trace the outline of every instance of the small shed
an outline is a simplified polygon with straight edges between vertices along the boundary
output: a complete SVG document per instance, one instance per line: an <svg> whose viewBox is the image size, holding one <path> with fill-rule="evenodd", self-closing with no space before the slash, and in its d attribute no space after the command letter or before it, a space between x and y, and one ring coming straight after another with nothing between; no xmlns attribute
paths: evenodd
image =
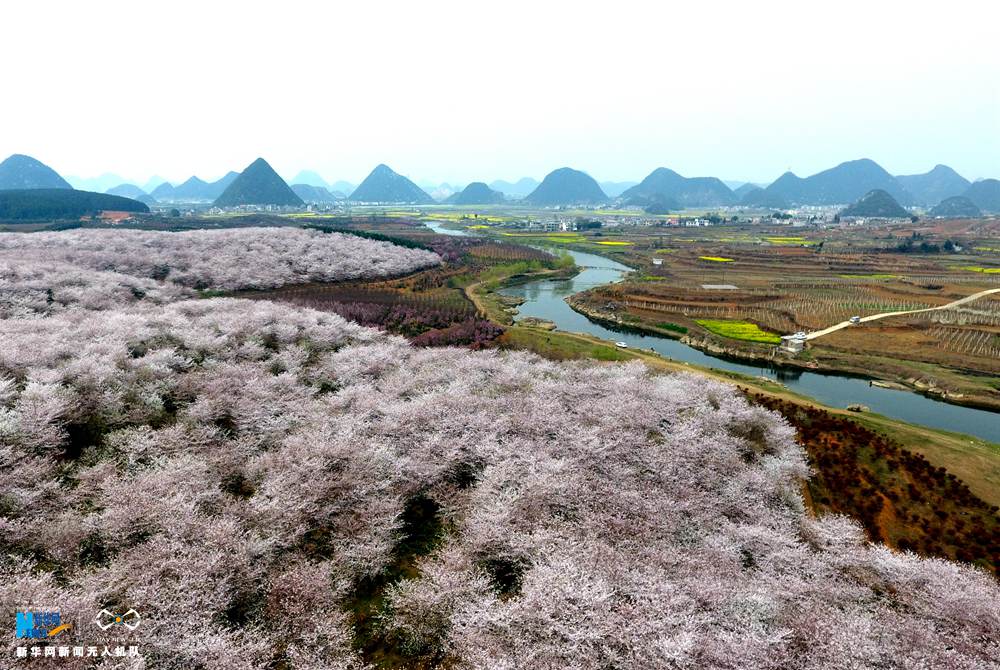
<svg viewBox="0 0 1000 670"><path fill-rule="evenodd" d="M781 337L781 341L780 348L785 351L792 353L798 353L804 350L805 342L806 341L805 337L798 333L791 335L786 335Z"/></svg>

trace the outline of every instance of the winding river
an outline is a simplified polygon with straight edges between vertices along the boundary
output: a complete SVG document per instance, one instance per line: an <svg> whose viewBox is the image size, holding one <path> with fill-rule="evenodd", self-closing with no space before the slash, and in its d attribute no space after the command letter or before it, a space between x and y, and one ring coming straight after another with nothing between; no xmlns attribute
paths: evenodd
<svg viewBox="0 0 1000 670"><path fill-rule="evenodd" d="M651 349L670 359L755 376L764 376L782 383L790 389L832 407L844 407L853 403L865 404L874 412L914 424L972 435L1000 444L1000 414L946 403L911 392L871 386L867 380L841 375L802 371L735 362L707 354L676 340L655 335L618 331L595 322L571 309L565 301L566 296L601 285L618 281L631 269L609 259L588 253L568 251L583 271L570 279L542 280L504 289L500 293L523 298L525 302L519 308L518 318L535 317L554 322L560 330L589 334L607 340L625 342L629 347ZM467 236L464 231L449 230L437 224L428 225L438 233Z"/></svg>

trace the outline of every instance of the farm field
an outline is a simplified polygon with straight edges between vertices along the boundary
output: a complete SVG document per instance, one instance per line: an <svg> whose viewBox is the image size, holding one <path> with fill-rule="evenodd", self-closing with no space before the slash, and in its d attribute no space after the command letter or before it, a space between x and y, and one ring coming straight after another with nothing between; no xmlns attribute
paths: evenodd
<svg viewBox="0 0 1000 670"><path fill-rule="evenodd" d="M775 350L778 335L821 330L856 316L939 307L983 290L1000 288L1000 254L993 252L1000 226L963 222L872 228L797 229L793 236L781 227L720 227L699 230L659 228L605 231L603 237L618 236L633 244L601 249L586 233L588 251L604 254L635 269L624 282L598 287L574 298L575 309L680 338L696 346L710 346L735 356L772 359L791 366L847 372L895 382L954 402L1000 409L1000 299L995 293L957 307L919 314L895 316L837 331L810 341L804 352L794 355ZM765 335L747 338L752 327ZM919 252L923 244L932 251Z"/></svg>

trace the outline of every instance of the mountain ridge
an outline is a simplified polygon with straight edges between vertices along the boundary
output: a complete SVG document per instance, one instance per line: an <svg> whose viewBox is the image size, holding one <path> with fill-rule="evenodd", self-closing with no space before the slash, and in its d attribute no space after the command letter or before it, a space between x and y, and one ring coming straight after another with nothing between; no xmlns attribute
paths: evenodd
<svg viewBox="0 0 1000 670"><path fill-rule="evenodd" d="M13 154L0 163L0 190L49 189L67 189L72 190L72 186L52 168L38 160L30 156L22 154Z"/></svg>
<svg viewBox="0 0 1000 670"><path fill-rule="evenodd" d="M304 202L273 169L263 158L257 158L235 178L215 200L214 205L218 207L232 207L246 205L302 206Z"/></svg>
<svg viewBox="0 0 1000 670"><path fill-rule="evenodd" d="M598 204L606 202L608 198L599 185L592 177L584 172L567 167L552 170L529 195L524 198L524 202L535 205L544 206L572 205L577 204Z"/></svg>
<svg viewBox="0 0 1000 670"><path fill-rule="evenodd" d="M379 164L372 171L350 195L349 200L357 202L423 204L435 204L434 199L408 178L395 172L385 164Z"/></svg>
<svg viewBox="0 0 1000 670"><path fill-rule="evenodd" d="M720 179L713 177L703 177L687 178L668 168L658 166L638 184L624 191L620 197L633 204L651 203L653 197L658 195L665 199L675 201L683 207L720 206L735 204L736 198L731 190Z"/></svg>

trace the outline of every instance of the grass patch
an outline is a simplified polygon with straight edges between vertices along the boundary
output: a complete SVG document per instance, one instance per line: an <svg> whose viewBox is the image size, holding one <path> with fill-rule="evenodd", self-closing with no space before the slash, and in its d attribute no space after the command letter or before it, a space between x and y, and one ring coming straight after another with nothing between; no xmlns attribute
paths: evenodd
<svg viewBox="0 0 1000 670"><path fill-rule="evenodd" d="M629 360L634 357L628 352L611 345L593 343L556 332L542 332L515 326L506 330L499 340L505 348L532 351L552 360L566 360L588 358L604 361L620 361Z"/></svg>
<svg viewBox="0 0 1000 670"><path fill-rule="evenodd" d="M676 324L669 322L662 322L655 324L655 327L666 330L682 334L686 334L688 331L687 327Z"/></svg>
<svg viewBox="0 0 1000 670"><path fill-rule="evenodd" d="M975 272L989 274L1000 274L1000 268L989 268L978 266L963 266L959 269Z"/></svg>
<svg viewBox="0 0 1000 670"><path fill-rule="evenodd" d="M763 330L754 323L744 321L699 319L695 322L711 333L732 339L770 344L780 344L780 335Z"/></svg>
<svg viewBox="0 0 1000 670"><path fill-rule="evenodd" d="M595 242L599 245L612 246L629 246L634 245L634 242L626 241L616 241L607 240Z"/></svg>
<svg viewBox="0 0 1000 670"><path fill-rule="evenodd" d="M734 262L734 259L725 257L713 256L699 256L699 260L702 260L712 262L725 263Z"/></svg>

